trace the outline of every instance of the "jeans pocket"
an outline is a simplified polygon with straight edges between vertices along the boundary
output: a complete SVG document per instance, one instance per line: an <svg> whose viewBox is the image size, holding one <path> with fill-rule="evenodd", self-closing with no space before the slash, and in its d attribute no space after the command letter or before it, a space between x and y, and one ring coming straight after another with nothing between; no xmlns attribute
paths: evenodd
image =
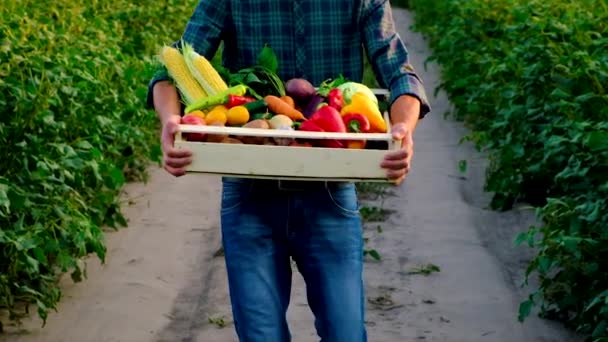
<svg viewBox="0 0 608 342"><path fill-rule="evenodd" d="M247 180L235 179L225 178L227 179L223 179L222 189L221 204L221 211L224 212L228 211L233 210L239 207L248 199L252 189L253 183Z"/></svg>
<svg viewBox="0 0 608 342"><path fill-rule="evenodd" d="M340 184L336 186L329 185L326 187L326 191L329 198L334 207L343 214L347 216L354 217L358 217L360 214L360 209L358 197L356 189L354 183L347 183L345 184Z"/></svg>

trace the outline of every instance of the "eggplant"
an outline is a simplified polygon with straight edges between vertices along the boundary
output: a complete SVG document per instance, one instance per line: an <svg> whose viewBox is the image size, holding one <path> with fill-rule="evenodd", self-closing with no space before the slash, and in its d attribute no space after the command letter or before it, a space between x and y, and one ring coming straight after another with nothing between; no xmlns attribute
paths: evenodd
<svg viewBox="0 0 608 342"><path fill-rule="evenodd" d="M303 113L306 118L310 118L317 110L320 104L324 102L325 98L319 94L315 93L309 101L304 108L304 109Z"/></svg>

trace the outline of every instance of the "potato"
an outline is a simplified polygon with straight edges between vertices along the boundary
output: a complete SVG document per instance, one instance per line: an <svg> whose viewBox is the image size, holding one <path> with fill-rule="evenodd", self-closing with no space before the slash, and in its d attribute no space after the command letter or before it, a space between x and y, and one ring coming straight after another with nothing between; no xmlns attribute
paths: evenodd
<svg viewBox="0 0 608 342"><path fill-rule="evenodd" d="M273 138L268 137L264 138L263 146L264 145L277 145L274 140Z"/></svg>
<svg viewBox="0 0 608 342"><path fill-rule="evenodd" d="M224 139L220 141L221 143L234 144L242 144L244 143L240 140L235 138L229 137L225 137Z"/></svg>
<svg viewBox="0 0 608 342"><path fill-rule="evenodd" d="M207 137L207 142L211 142L216 143L222 142L224 139L228 137L228 135L226 134L208 134ZM224 127L225 125L220 122L214 122L209 125L210 126L215 126Z"/></svg>
<svg viewBox="0 0 608 342"><path fill-rule="evenodd" d="M257 119L247 123L242 127L246 128L265 129L270 129L270 126L267 120L261 119ZM265 141L265 137L243 136L236 137L246 144L255 144L262 145Z"/></svg>
<svg viewBox="0 0 608 342"><path fill-rule="evenodd" d="M253 128L266 129L270 129L270 126L267 120L261 119L257 119L249 122L242 127L247 128Z"/></svg>

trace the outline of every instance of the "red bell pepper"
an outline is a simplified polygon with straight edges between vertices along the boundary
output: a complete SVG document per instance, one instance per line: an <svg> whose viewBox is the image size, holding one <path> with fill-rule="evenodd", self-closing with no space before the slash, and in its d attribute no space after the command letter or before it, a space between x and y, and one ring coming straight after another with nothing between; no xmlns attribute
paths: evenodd
<svg viewBox="0 0 608 342"><path fill-rule="evenodd" d="M298 129L299 130L303 131L322 132L326 132L318 123L313 120L307 120L302 122ZM343 143L337 140L333 139L318 139L313 141L319 146L334 148L342 148L344 147Z"/></svg>
<svg viewBox="0 0 608 342"><path fill-rule="evenodd" d="M336 109L330 106L323 106L318 110L310 117L309 121L312 121L325 131L328 132L336 132L343 133L347 131L340 112Z"/></svg>
<svg viewBox="0 0 608 342"><path fill-rule="evenodd" d="M343 95L342 91L338 88L333 88L335 89L330 90L327 97L329 106L333 107L334 108L339 111L342 109L343 103Z"/></svg>
<svg viewBox="0 0 608 342"><path fill-rule="evenodd" d="M364 115L357 113L349 113L341 117L346 127L348 132L365 133L369 133L371 126L369 121Z"/></svg>
<svg viewBox="0 0 608 342"><path fill-rule="evenodd" d="M307 131L320 132L324 132L324 130L318 125L314 122L310 120L305 120L307 121L303 121L299 126L298 130Z"/></svg>
<svg viewBox="0 0 608 342"><path fill-rule="evenodd" d="M224 106L229 109L236 106L243 105L243 104L255 101L255 99L250 97L233 95L232 94L228 94L228 103Z"/></svg>
<svg viewBox="0 0 608 342"><path fill-rule="evenodd" d="M358 133L367 133L371 130L371 125L369 121L366 117L361 114L357 113L349 113L342 116L342 118L349 132ZM353 149L361 149L365 148L366 142L365 140L349 140L345 142L346 148Z"/></svg>

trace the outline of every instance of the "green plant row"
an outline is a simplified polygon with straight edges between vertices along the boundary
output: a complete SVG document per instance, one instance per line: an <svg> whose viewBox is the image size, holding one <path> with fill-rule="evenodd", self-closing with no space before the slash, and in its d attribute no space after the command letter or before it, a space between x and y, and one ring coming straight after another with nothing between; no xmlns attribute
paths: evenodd
<svg viewBox="0 0 608 342"><path fill-rule="evenodd" d="M510 209L515 202L526 202L535 205L543 223L518 237L518 243L527 242L539 251L528 267L527 275L539 274L540 285L520 307L520 319L524 319L536 305L540 307L542 316L557 319L598 341L608 336L608 2L601 0L561 1L521 0L411 0L410 5L415 9L416 21L415 28L426 35L434 51L432 58L442 66L442 88L447 92L454 106L453 116L465 122L472 132L467 138L489 154L490 163L487 173L486 190L494 194L491 205L495 209Z"/></svg>
<svg viewBox="0 0 608 342"><path fill-rule="evenodd" d="M20 304L35 304L40 317L45 320L49 310L54 308L62 294L56 282L62 273L69 272L77 282L86 274L80 259L93 252L103 261L106 250L102 227L118 227L125 224L119 201L119 192L126 180L145 180L145 166L159 157L157 121L153 113L144 109L147 84L153 73L153 58L159 46L180 36L183 29L175 18L189 18L196 1L68 0L3 0L0 10L0 164L0 311L8 312L11 319L18 318L27 309Z"/></svg>

